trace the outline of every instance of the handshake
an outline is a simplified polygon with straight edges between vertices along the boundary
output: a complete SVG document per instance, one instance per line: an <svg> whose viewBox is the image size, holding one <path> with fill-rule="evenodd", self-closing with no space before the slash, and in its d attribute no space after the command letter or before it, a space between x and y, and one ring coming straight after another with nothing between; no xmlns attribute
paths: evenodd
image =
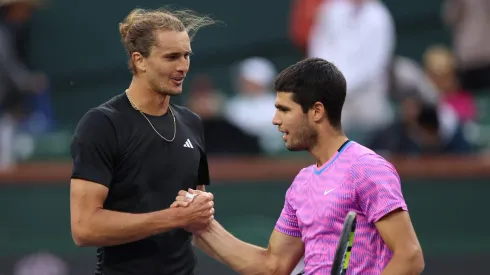
<svg viewBox="0 0 490 275"><path fill-rule="evenodd" d="M214 196L210 193L197 190L189 189L188 192L181 190L176 198L175 202L171 204L170 208L178 208L182 216L182 226L185 230L194 234L200 234L207 228L214 219L214 201L213 203Z"/></svg>

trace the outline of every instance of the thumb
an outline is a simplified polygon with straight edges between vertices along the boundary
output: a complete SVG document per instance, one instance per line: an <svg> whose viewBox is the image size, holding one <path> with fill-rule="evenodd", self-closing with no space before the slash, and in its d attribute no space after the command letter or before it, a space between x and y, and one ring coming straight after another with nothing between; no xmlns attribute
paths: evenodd
<svg viewBox="0 0 490 275"><path fill-rule="evenodd" d="M197 195L201 193L202 192L198 190L194 190L190 188L189 187L188 192L194 195Z"/></svg>

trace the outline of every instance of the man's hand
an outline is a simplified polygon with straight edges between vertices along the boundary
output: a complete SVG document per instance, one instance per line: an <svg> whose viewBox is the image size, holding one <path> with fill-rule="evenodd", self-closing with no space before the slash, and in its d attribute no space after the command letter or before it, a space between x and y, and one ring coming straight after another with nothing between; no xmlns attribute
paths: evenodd
<svg viewBox="0 0 490 275"><path fill-rule="evenodd" d="M188 221L184 227L184 229L194 234L198 234L208 226L214 219L214 208L213 195L210 193L197 190L189 189L188 192L181 190L178 194L174 203L169 207L174 208L181 208L187 218L188 216Z"/></svg>

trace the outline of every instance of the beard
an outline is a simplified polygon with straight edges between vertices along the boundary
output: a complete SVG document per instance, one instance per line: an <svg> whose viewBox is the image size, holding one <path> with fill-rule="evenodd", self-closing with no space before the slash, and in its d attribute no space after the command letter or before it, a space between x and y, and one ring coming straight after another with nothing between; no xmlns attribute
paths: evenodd
<svg viewBox="0 0 490 275"><path fill-rule="evenodd" d="M290 151L307 151L314 147L317 143L318 133L313 128L309 126L306 120L297 130L295 135L291 137L290 142L286 142L286 148Z"/></svg>

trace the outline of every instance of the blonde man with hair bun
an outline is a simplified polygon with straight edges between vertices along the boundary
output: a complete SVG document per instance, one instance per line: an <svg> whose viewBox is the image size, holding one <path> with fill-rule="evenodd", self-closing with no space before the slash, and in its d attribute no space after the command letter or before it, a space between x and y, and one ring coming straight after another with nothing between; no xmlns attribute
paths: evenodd
<svg viewBox="0 0 490 275"><path fill-rule="evenodd" d="M191 52L191 39L200 28L215 23L212 19L191 11L152 10L134 9L119 25L122 43L129 57L128 65L133 77L129 87L108 101L88 111L81 119L76 128L71 145L73 164L70 196L72 237L78 246L97 246L97 263L95 274L116 275L142 274L149 275L183 275L194 274L196 259L192 245L193 233L207 227L214 218L213 197L209 192L194 198L194 203L188 207L170 208L179 190L189 188L203 190L210 181L201 119L188 109L171 103L171 97L181 94L184 80L189 70ZM197 246L206 251L207 247L196 241Z"/></svg>

